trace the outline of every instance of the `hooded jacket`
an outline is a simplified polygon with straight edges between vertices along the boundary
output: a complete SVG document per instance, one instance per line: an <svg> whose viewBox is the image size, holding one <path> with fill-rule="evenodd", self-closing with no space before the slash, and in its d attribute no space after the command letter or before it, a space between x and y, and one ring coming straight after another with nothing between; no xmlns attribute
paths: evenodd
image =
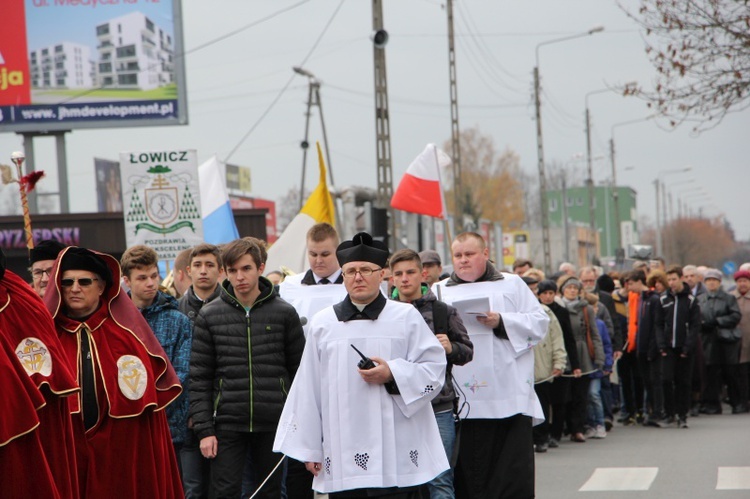
<svg viewBox="0 0 750 499"><path fill-rule="evenodd" d="M183 391L179 398L168 407L166 412L173 442L178 444L184 442L188 415L188 405L187 382L188 378L192 336L192 324L188 317L179 311L177 302L175 298L159 290L154 301L150 306L141 309L141 313L148 323L165 352L183 386Z"/></svg>
<svg viewBox="0 0 750 499"><path fill-rule="evenodd" d="M260 293L249 311L237 300L234 290L228 280L224 280L220 296L204 306L195 319L190 367L190 416L193 421L193 427L199 439L215 435L217 428L240 432L271 432L276 430L284 403L300 361L305 342L300 320L294 308L279 297L270 281L260 276L258 283Z"/></svg>
<svg viewBox="0 0 750 499"><path fill-rule="evenodd" d="M445 381L440 393L432 401L433 410L437 413L453 409L453 401L457 396L452 379L452 365L465 365L473 359L473 346L462 320L459 316L455 307L445 304L448 310L447 319L447 334L452 346L452 352L446 355L447 363ZM435 334L435 326L433 318L433 309L437 298L427 285L421 284L422 297L411 302L420 313L431 330ZM394 287L392 295L393 300L399 300L398 290Z"/></svg>
<svg viewBox="0 0 750 499"><path fill-rule="evenodd" d="M687 355L692 353L701 327L701 313L698 301L692 294L689 287L683 283L682 289L676 294L669 288L660 298L660 307L657 307L655 329L657 347L659 351L663 352L670 348L676 350L681 354Z"/></svg>

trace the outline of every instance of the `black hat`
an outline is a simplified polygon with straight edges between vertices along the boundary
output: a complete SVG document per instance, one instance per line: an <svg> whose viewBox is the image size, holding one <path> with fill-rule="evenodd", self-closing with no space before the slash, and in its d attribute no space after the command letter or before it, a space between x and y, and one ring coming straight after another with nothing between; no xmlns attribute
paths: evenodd
<svg viewBox="0 0 750 499"><path fill-rule="evenodd" d="M340 244L335 252L340 266L353 261L363 261L375 264L382 268L385 267L389 256L389 251L387 247L383 242L374 240L370 234L364 232L360 232L353 237L351 241L345 241Z"/></svg>
<svg viewBox="0 0 750 499"><path fill-rule="evenodd" d="M58 254L67 247L60 242L48 239L47 240L43 240L36 244L34 248L30 250L29 263L31 265L38 261L49 260L56 260Z"/></svg>
<svg viewBox="0 0 750 499"><path fill-rule="evenodd" d="M615 290L615 284L613 278L607 274L603 274L597 278L597 286L599 290L605 292L610 293Z"/></svg>
<svg viewBox="0 0 750 499"><path fill-rule="evenodd" d="M112 273L102 258L87 249L78 247L70 247L63 256L60 265L60 273L69 270L82 270L89 271L96 274L105 281L107 286L112 285Z"/></svg>
<svg viewBox="0 0 750 499"><path fill-rule="evenodd" d="M540 294L544 292L549 291L557 292L557 286L555 282L549 279L545 279L540 282L537 287L537 292Z"/></svg>

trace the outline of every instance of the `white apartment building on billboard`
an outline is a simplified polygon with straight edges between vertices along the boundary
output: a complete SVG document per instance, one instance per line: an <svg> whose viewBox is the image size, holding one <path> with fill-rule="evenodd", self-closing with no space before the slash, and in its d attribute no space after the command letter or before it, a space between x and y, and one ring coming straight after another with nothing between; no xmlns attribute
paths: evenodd
<svg viewBox="0 0 750 499"><path fill-rule="evenodd" d="M149 90L167 85L174 81L173 42L172 36L140 12L133 12L96 26L98 58L96 62L97 85L102 87Z"/></svg>
<svg viewBox="0 0 750 499"><path fill-rule="evenodd" d="M71 42L63 42L54 45L31 51L29 57L32 88L40 89L49 88L66 88L70 89L83 88L89 88L93 86L94 73L93 62L91 58L91 51L88 46Z"/></svg>

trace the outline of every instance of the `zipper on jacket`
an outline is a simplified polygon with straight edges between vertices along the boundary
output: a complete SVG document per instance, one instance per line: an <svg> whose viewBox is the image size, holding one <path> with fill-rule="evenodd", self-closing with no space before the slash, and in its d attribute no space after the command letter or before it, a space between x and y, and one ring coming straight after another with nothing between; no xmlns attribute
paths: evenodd
<svg viewBox="0 0 750 499"><path fill-rule="evenodd" d="M251 433L253 430L253 415L254 411L253 402L253 385L252 362L252 343L251 339L250 314L250 310L246 310L246 324L248 347L248 358L249 380L249 394L250 398L249 402L250 416L250 422L249 429Z"/></svg>
<svg viewBox="0 0 750 499"><path fill-rule="evenodd" d="M675 295L674 309L673 316L673 329L672 348L676 348L676 344L677 328L678 325L677 320L679 300L679 296Z"/></svg>
<svg viewBox="0 0 750 499"><path fill-rule="evenodd" d="M220 378L219 383L219 390L214 403L213 420L215 424L215 422L217 415L218 408L220 401L222 392L223 382L223 378Z"/></svg>
<svg viewBox="0 0 750 499"><path fill-rule="evenodd" d="M286 389L285 384L283 377L281 377L279 378L280 386L281 390L285 400L287 399L288 393Z"/></svg>

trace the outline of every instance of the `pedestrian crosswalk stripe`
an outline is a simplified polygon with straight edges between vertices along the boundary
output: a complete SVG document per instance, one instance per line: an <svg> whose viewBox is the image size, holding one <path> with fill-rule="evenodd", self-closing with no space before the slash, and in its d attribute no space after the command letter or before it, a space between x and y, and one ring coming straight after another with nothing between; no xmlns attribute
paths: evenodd
<svg viewBox="0 0 750 499"><path fill-rule="evenodd" d="M750 490L750 467L718 467L716 490Z"/></svg>
<svg viewBox="0 0 750 499"><path fill-rule="evenodd" d="M588 480L578 491L647 491L650 487L657 475L659 467L633 467L623 468L596 468L591 476Z"/></svg>

